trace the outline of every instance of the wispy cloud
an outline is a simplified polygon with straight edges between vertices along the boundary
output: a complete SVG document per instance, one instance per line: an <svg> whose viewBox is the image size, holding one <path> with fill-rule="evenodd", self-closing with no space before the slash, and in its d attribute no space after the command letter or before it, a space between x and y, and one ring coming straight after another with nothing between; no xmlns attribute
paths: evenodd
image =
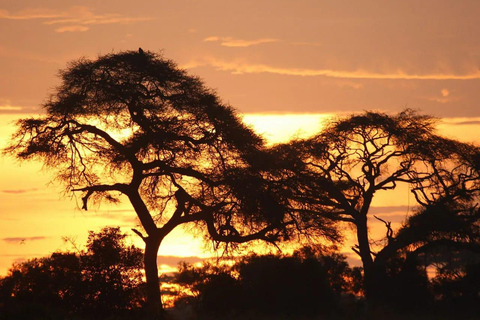
<svg viewBox="0 0 480 320"><path fill-rule="evenodd" d="M280 42L282 40L271 38L265 38L249 40L237 39L230 37L224 37L212 36L204 39L205 42L220 42L221 47L222 46L229 47L247 47L268 43Z"/></svg>
<svg viewBox="0 0 480 320"><path fill-rule="evenodd" d="M6 105L0 105L0 114L3 111L8 111L6 112L13 111L18 111L22 110L22 107L18 106Z"/></svg>
<svg viewBox="0 0 480 320"><path fill-rule="evenodd" d="M369 211L370 214L392 214L400 212L405 212L403 213L410 212L418 207L414 206L410 206L403 205L399 206L372 206Z"/></svg>
<svg viewBox="0 0 480 320"><path fill-rule="evenodd" d="M46 237L42 236L35 236L33 237L12 237L2 238L2 240L8 243L17 243L21 244L26 242L29 241L36 241L48 239Z"/></svg>
<svg viewBox="0 0 480 320"><path fill-rule="evenodd" d="M30 106L23 106L7 104L0 104L0 115L3 114L27 114L31 113L38 112L38 107Z"/></svg>
<svg viewBox="0 0 480 320"><path fill-rule="evenodd" d="M32 188L30 189L18 189L4 190L0 190L0 192L10 194L21 194L33 192L40 190L37 188Z"/></svg>
<svg viewBox="0 0 480 320"><path fill-rule="evenodd" d="M480 125L480 120L472 120L468 121L464 121L456 123L454 124L457 125L461 125L459 126L466 125Z"/></svg>
<svg viewBox="0 0 480 320"><path fill-rule="evenodd" d="M58 33L71 32L84 32L89 30L91 25L120 24L129 24L144 21L153 20L149 17L130 17L114 13L96 14L87 7L83 6L75 6L66 11L56 12L56 11L45 9L29 9L14 13L10 13L5 10L0 10L0 19L21 20L29 20L36 19L47 20L42 23L48 25L61 25L54 30Z"/></svg>
<svg viewBox="0 0 480 320"><path fill-rule="evenodd" d="M480 70L475 70L469 73L462 74L448 73L428 73L422 74L410 73L400 70L393 72L374 72L360 69L353 71L326 69L290 68L273 66L265 64L252 64L247 62L237 61L228 61L211 58L200 61L194 61L185 65L190 68L202 66L211 66L222 71L227 71L236 74L255 74L264 73L293 76L312 77L322 76L326 77L352 79L376 79L399 80L465 80L480 79Z"/></svg>
<svg viewBox="0 0 480 320"><path fill-rule="evenodd" d="M193 256L184 257L176 256L157 256L157 263L160 264L165 264L171 266L177 266L180 261L184 261L190 263L195 263L204 261L205 259L199 257Z"/></svg>
<svg viewBox="0 0 480 320"><path fill-rule="evenodd" d="M66 26L55 29L55 31L58 33L71 32L84 32L89 30L89 27L80 25L74 25L70 26Z"/></svg>
<svg viewBox="0 0 480 320"><path fill-rule="evenodd" d="M361 89L363 88L363 84L357 82L346 80L338 80L335 84L340 87L346 87L356 89Z"/></svg>
<svg viewBox="0 0 480 320"><path fill-rule="evenodd" d="M476 125L480 125L480 118L476 117L472 118L444 118L442 122L447 125L459 126Z"/></svg>
<svg viewBox="0 0 480 320"><path fill-rule="evenodd" d="M91 216L93 217L102 219L106 219L115 221L118 223L126 224L126 226L131 226L137 224L137 217L134 211L135 210L109 210L108 212L102 211L101 210Z"/></svg>
<svg viewBox="0 0 480 320"><path fill-rule="evenodd" d="M0 19L18 20L41 19L48 19L61 17L63 15L60 13L56 13L52 10L46 9L42 9L29 9L23 10L17 13L10 13L6 10L0 9Z"/></svg>
<svg viewBox="0 0 480 320"><path fill-rule="evenodd" d="M446 88L443 88L440 92L440 94L441 95L428 98L428 100L443 104L454 101L456 99L450 96L451 91Z"/></svg>
<svg viewBox="0 0 480 320"><path fill-rule="evenodd" d="M212 36L204 38L203 42L219 42L221 46L230 47L248 47L256 45L264 44L269 43L286 43L295 46L299 46L318 47L322 45L314 42L287 42L283 40L275 38L264 38L248 40L242 39L236 39L232 37L227 37Z"/></svg>

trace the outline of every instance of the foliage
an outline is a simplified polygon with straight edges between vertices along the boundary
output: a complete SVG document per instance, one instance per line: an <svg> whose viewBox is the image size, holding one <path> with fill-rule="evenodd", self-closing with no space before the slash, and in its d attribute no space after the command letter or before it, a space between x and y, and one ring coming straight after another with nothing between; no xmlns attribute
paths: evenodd
<svg viewBox="0 0 480 320"><path fill-rule="evenodd" d="M126 234L122 234L119 228L104 228L101 232L97 233L90 231L87 243L87 251L80 256L83 276L89 291L84 295L84 303L93 307L88 308L92 310L98 315L113 310L122 310L140 307L143 299L138 291L139 287L142 282L142 275L140 270L143 266L142 251L132 245L128 247L125 243Z"/></svg>
<svg viewBox="0 0 480 320"><path fill-rule="evenodd" d="M440 302L444 311L451 314L463 315L467 314L477 314L478 305L480 301L480 253L465 249L459 250L451 250L449 246L435 248L437 250L431 256L432 262L436 267L436 274L432 281L432 290L436 300Z"/></svg>
<svg viewBox="0 0 480 320"><path fill-rule="evenodd" d="M88 239L87 250L79 252L54 253L49 257L37 258L21 263L13 265L8 275L0 280L1 309L4 318L38 319L53 317L56 313L60 319L75 315L101 319L139 307L143 300L137 291L142 282L140 270L142 253L139 249L125 244L126 235L121 233L119 228L104 228L99 233L90 232Z"/></svg>
<svg viewBox="0 0 480 320"><path fill-rule="evenodd" d="M182 263L176 276L176 282L192 293L177 300L177 305L183 307L189 305L193 307L199 315L219 317L254 314L258 315L309 316L342 312L339 307L352 292L352 283L354 271L347 264L344 256L333 251L315 248L305 248L290 256L272 255L252 255L242 258L233 265L215 266L207 263L200 267L195 267L186 263Z"/></svg>
<svg viewBox="0 0 480 320"><path fill-rule="evenodd" d="M216 94L205 86L201 80L188 74L173 63L157 54L142 49L104 55L95 60L81 59L73 62L60 73L61 84L43 107L46 114L36 118L23 119L18 122L18 129L6 151L23 160L39 160L55 171L59 180L64 183L66 192L82 193L83 209L87 210L90 202L111 201L117 203L122 195L129 199L146 234L136 230L146 244L144 260L149 305L153 313L162 314L156 255L163 239L175 228L183 224L192 223L211 240L228 249L228 244L259 240L274 243L288 237L296 226L303 222L290 212L287 191L284 186L269 178L268 169L269 157L261 138L242 123L231 107L222 103Z"/></svg>
<svg viewBox="0 0 480 320"><path fill-rule="evenodd" d="M94 61L80 59L61 72L62 84L44 106L46 116L18 121L18 130L8 151L23 159L39 159L57 172L59 179L65 183L67 191L83 192L83 207L87 210L90 197L117 202L120 193L129 197L148 235L155 233L157 220L168 230L181 223L203 221L207 226L212 238L220 240L229 235L234 238L248 229L258 230L269 216L255 215L259 211L270 212L272 207L281 208L266 191L267 186L251 167L261 161L262 139L257 136L239 120L232 108L221 103L215 93L205 87L199 79L188 75L172 62L148 51L129 51L103 56ZM268 236L270 229L257 236L273 240L275 235ZM248 196L253 190L259 196L254 198ZM172 202L178 211L170 210ZM169 217L176 211L175 219ZM135 202L140 195L140 203Z"/></svg>
<svg viewBox="0 0 480 320"><path fill-rule="evenodd" d="M448 238L451 243L459 243L466 238L471 244L478 236L478 212L476 208L480 189L479 169L478 162L480 151L479 147L438 136L434 128L435 120L408 109L394 116L373 112L367 112L334 121L314 137L303 140L294 141L276 148L277 153L288 153L291 158L282 162L283 175L293 177L296 192L293 196L298 211L322 221L326 219L347 223L355 229L358 244L352 248L361 258L365 274L365 288L367 297L381 300L389 261L406 257L408 250L422 250L441 243ZM407 184L422 209L408 220L401 229L395 232L389 221L377 216L373 217L385 224L386 235L382 246L375 253L369 233L368 221L371 205L377 192L395 189L398 184ZM448 208L448 214L444 213L441 208Z"/></svg>

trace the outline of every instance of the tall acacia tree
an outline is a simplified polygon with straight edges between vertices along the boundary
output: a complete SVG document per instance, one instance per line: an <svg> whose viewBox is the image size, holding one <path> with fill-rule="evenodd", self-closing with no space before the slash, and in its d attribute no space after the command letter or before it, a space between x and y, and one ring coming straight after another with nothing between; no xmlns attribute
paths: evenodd
<svg viewBox="0 0 480 320"><path fill-rule="evenodd" d="M280 240L294 222L284 206L285 202L259 168L265 163L263 141L240 121L233 109L222 103L213 91L205 87L200 79L188 75L173 63L154 53L141 50L102 55L97 60L79 59L60 72L62 82L44 106L45 115L35 118L23 119L18 122L18 129L6 151L22 159L40 160L55 172L68 191L81 194L84 210L93 201L118 201L121 195L126 196L136 212L144 231L133 230L145 241L144 263L147 283L147 302L152 313L161 317L162 309L157 266L157 252L162 241L174 228L187 223L195 223L198 228L206 231L207 237L220 243L243 242L257 239L272 242Z"/></svg>
<svg viewBox="0 0 480 320"><path fill-rule="evenodd" d="M408 247L418 251L432 245L435 239L437 244L455 242L460 243L458 234L464 232L464 239L472 239L471 235L478 229L480 218L476 207L480 190L479 157L479 147L441 137L435 133L435 119L407 109L395 116L374 112L368 112L333 121L321 132L310 139L293 141L287 145L276 146L279 155L287 152L292 160L283 162L283 175L292 177L288 183L293 183L297 210L306 215L317 216L339 222L347 222L355 230L357 243L352 249L359 255L364 267L366 297L373 301L382 296L382 284L384 280L386 261ZM425 209L408 220L403 228L396 233L387 217L372 216L370 209L376 193L383 190L393 190L401 183L408 184L417 203ZM386 230L384 245L374 249L369 231L369 217L377 219L385 224ZM437 209L451 207L454 203L461 204L458 210L450 211L449 220L468 227L474 221L478 227L453 230L453 225L440 231L440 224L434 221L444 221L447 217Z"/></svg>

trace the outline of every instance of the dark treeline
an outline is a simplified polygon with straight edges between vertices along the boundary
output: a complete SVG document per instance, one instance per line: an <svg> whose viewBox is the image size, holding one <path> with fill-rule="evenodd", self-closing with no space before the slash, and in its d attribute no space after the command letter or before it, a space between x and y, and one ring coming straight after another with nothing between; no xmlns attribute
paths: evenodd
<svg viewBox="0 0 480 320"><path fill-rule="evenodd" d="M359 267L350 267L346 261L346 257L333 248L321 246L308 246L300 249L289 255L276 254L260 255L252 254L222 263L206 261L199 267L184 262L180 263L178 272L163 276L163 280L177 289L164 291L164 295L172 299L167 317L173 319L343 319L385 318L404 319L416 316L426 319L464 319L476 317L480 300L480 255L465 252L437 251L429 258L437 260L428 262L397 257L388 266L382 309L377 309L373 314L368 310L363 289L363 270ZM125 235L116 228L106 228L98 233L90 232L86 250L78 252L58 252L44 258L38 258L12 265L8 275L0 279L0 319L150 319L144 308L146 301L145 285L142 279L141 250L125 244ZM436 267L435 276L429 279L425 267L432 262Z"/></svg>
<svg viewBox="0 0 480 320"><path fill-rule="evenodd" d="M205 278L189 284L197 293L190 304L200 313L248 310L260 313L298 313L327 315L331 312L339 314L347 296L360 294L364 307L343 307L361 315L385 317L387 313L436 314L448 315L450 309L467 316L478 301L478 255L480 251L480 147L444 137L436 132L436 119L408 108L394 115L370 111L331 120L323 129L310 137L272 146L243 123L233 108L226 104L198 78L191 76L157 53L141 50L106 54L95 60L79 59L60 72L61 84L43 106L44 114L38 117L18 120L18 128L5 152L22 160L39 160L55 172L67 192L81 195L82 209L87 210L91 203L128 201L137 215L141 228L132 230L146 243L143 255L145 308L153 319L165 319L160 282L168 281L158 275L157 254L164 238L176 228L188 225L225 254L231 253L241 244L261 242L273 245L280 243L298 245L305 242L341 244L348 232L353 233L356 242L352 249L362 263L361 284L348 268L334 272L325 265L326 257L334 257L321 251L308 256L300 254L290 257L247 257L231 270L224 270L216 274L183 266L180 274L203 273ZM378 195L395 189L400 185L411 191L415 208L396 230L388 213L373 215L371 208ZM239 303L224 302L225 310L218 309L207 301L224 298L221 289L229 286ZM374 220L384 225L384 239L372 238L371 227ZM348 289L337 284L340 277L356 282ZM86 293L84 301L109 299L94 293ZM275 290L260 297L258 292L274 286ZM86 270L82 281L97 283L107 280L89 280ZM313 283L322 290L306 290ZM427 277L435 269L437 274L432 280ZM103 268L100 260L90 265ZM81 266L87 268L88 264L80 257ZM257 282L269 279L273 284Z"/></svg>
<svg viewBox="0 0 480 320"><path fill-rule="evenodd" d="M172 282L179 284L181 288L175 301L175 310L192 310L195 318L252 318L269 316L282 319L311 318L321 316L356 316L362 314L363 302L360 297L361 291L361 268L350 268L345 257L334 250L321 247L315 249L311 247L305 247L291 255L257 255L253 254L237 259L235 263L222 265L206 263L199 267L184 263L179 264L179 272L173 277Z"/></svg>
<svg viewBox="0 0 480 320"><path fill-rule="evenodd" d="M408 259L398 257L388 265L381 307L370 311L363 290L363 270L358 267L351 268L346 262L346 257L334 251L320 248L305 247L291 255L268 255L264 256L252 255L242 258L232 266L204 265L198 268L188 264L181 264L179 272L172 280L181 285L183 290L175 302L175 308L182 310L193 310L193 319L387 319L409 319L413 317L424 319L475 319L478 315L478 303L480 303L480 255L465 254L454 258L447 263L438 264L433 277L429 279L424 261Z"/></svg>

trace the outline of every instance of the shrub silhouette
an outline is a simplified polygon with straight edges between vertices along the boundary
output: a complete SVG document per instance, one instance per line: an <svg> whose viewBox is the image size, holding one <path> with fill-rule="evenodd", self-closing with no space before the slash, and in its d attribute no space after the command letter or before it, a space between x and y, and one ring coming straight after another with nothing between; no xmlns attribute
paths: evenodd
<svg viewBox="0 0 480 320"><path fill-rule="evenodd" d="M125 234L121 233L119 228L104 228L98 233L90 232L86 251L61 253L53 253L50 257L38 258L14 265L9 271L8 275L0 280L0 318L7 319L62 319L74 316L84 316L89 319L103 319L109 316L122 314L139 306L143 302L137 292L141 283L141 267L142 255L139 249L125 244Z"/></svg>
<svg viewBox="0 0 480 320"><path fill-rule="evenodd" d="M345 261L345 257L335 252L326 252L310 250L304 250L289 256L273 255L251 255L241 259L233 266L215 267L209 264L197 268L185 263L181 264L179 272L176 276L176 282L191 290L195 295L188 297L184 297L176 301L178 305L192 304L199 315L204 315L214 317L228 317L236 315L295 316L314 316L341 312L338 308L344 296L351 293L352 283L347 279L352 279L352 270Z"/></svg>

